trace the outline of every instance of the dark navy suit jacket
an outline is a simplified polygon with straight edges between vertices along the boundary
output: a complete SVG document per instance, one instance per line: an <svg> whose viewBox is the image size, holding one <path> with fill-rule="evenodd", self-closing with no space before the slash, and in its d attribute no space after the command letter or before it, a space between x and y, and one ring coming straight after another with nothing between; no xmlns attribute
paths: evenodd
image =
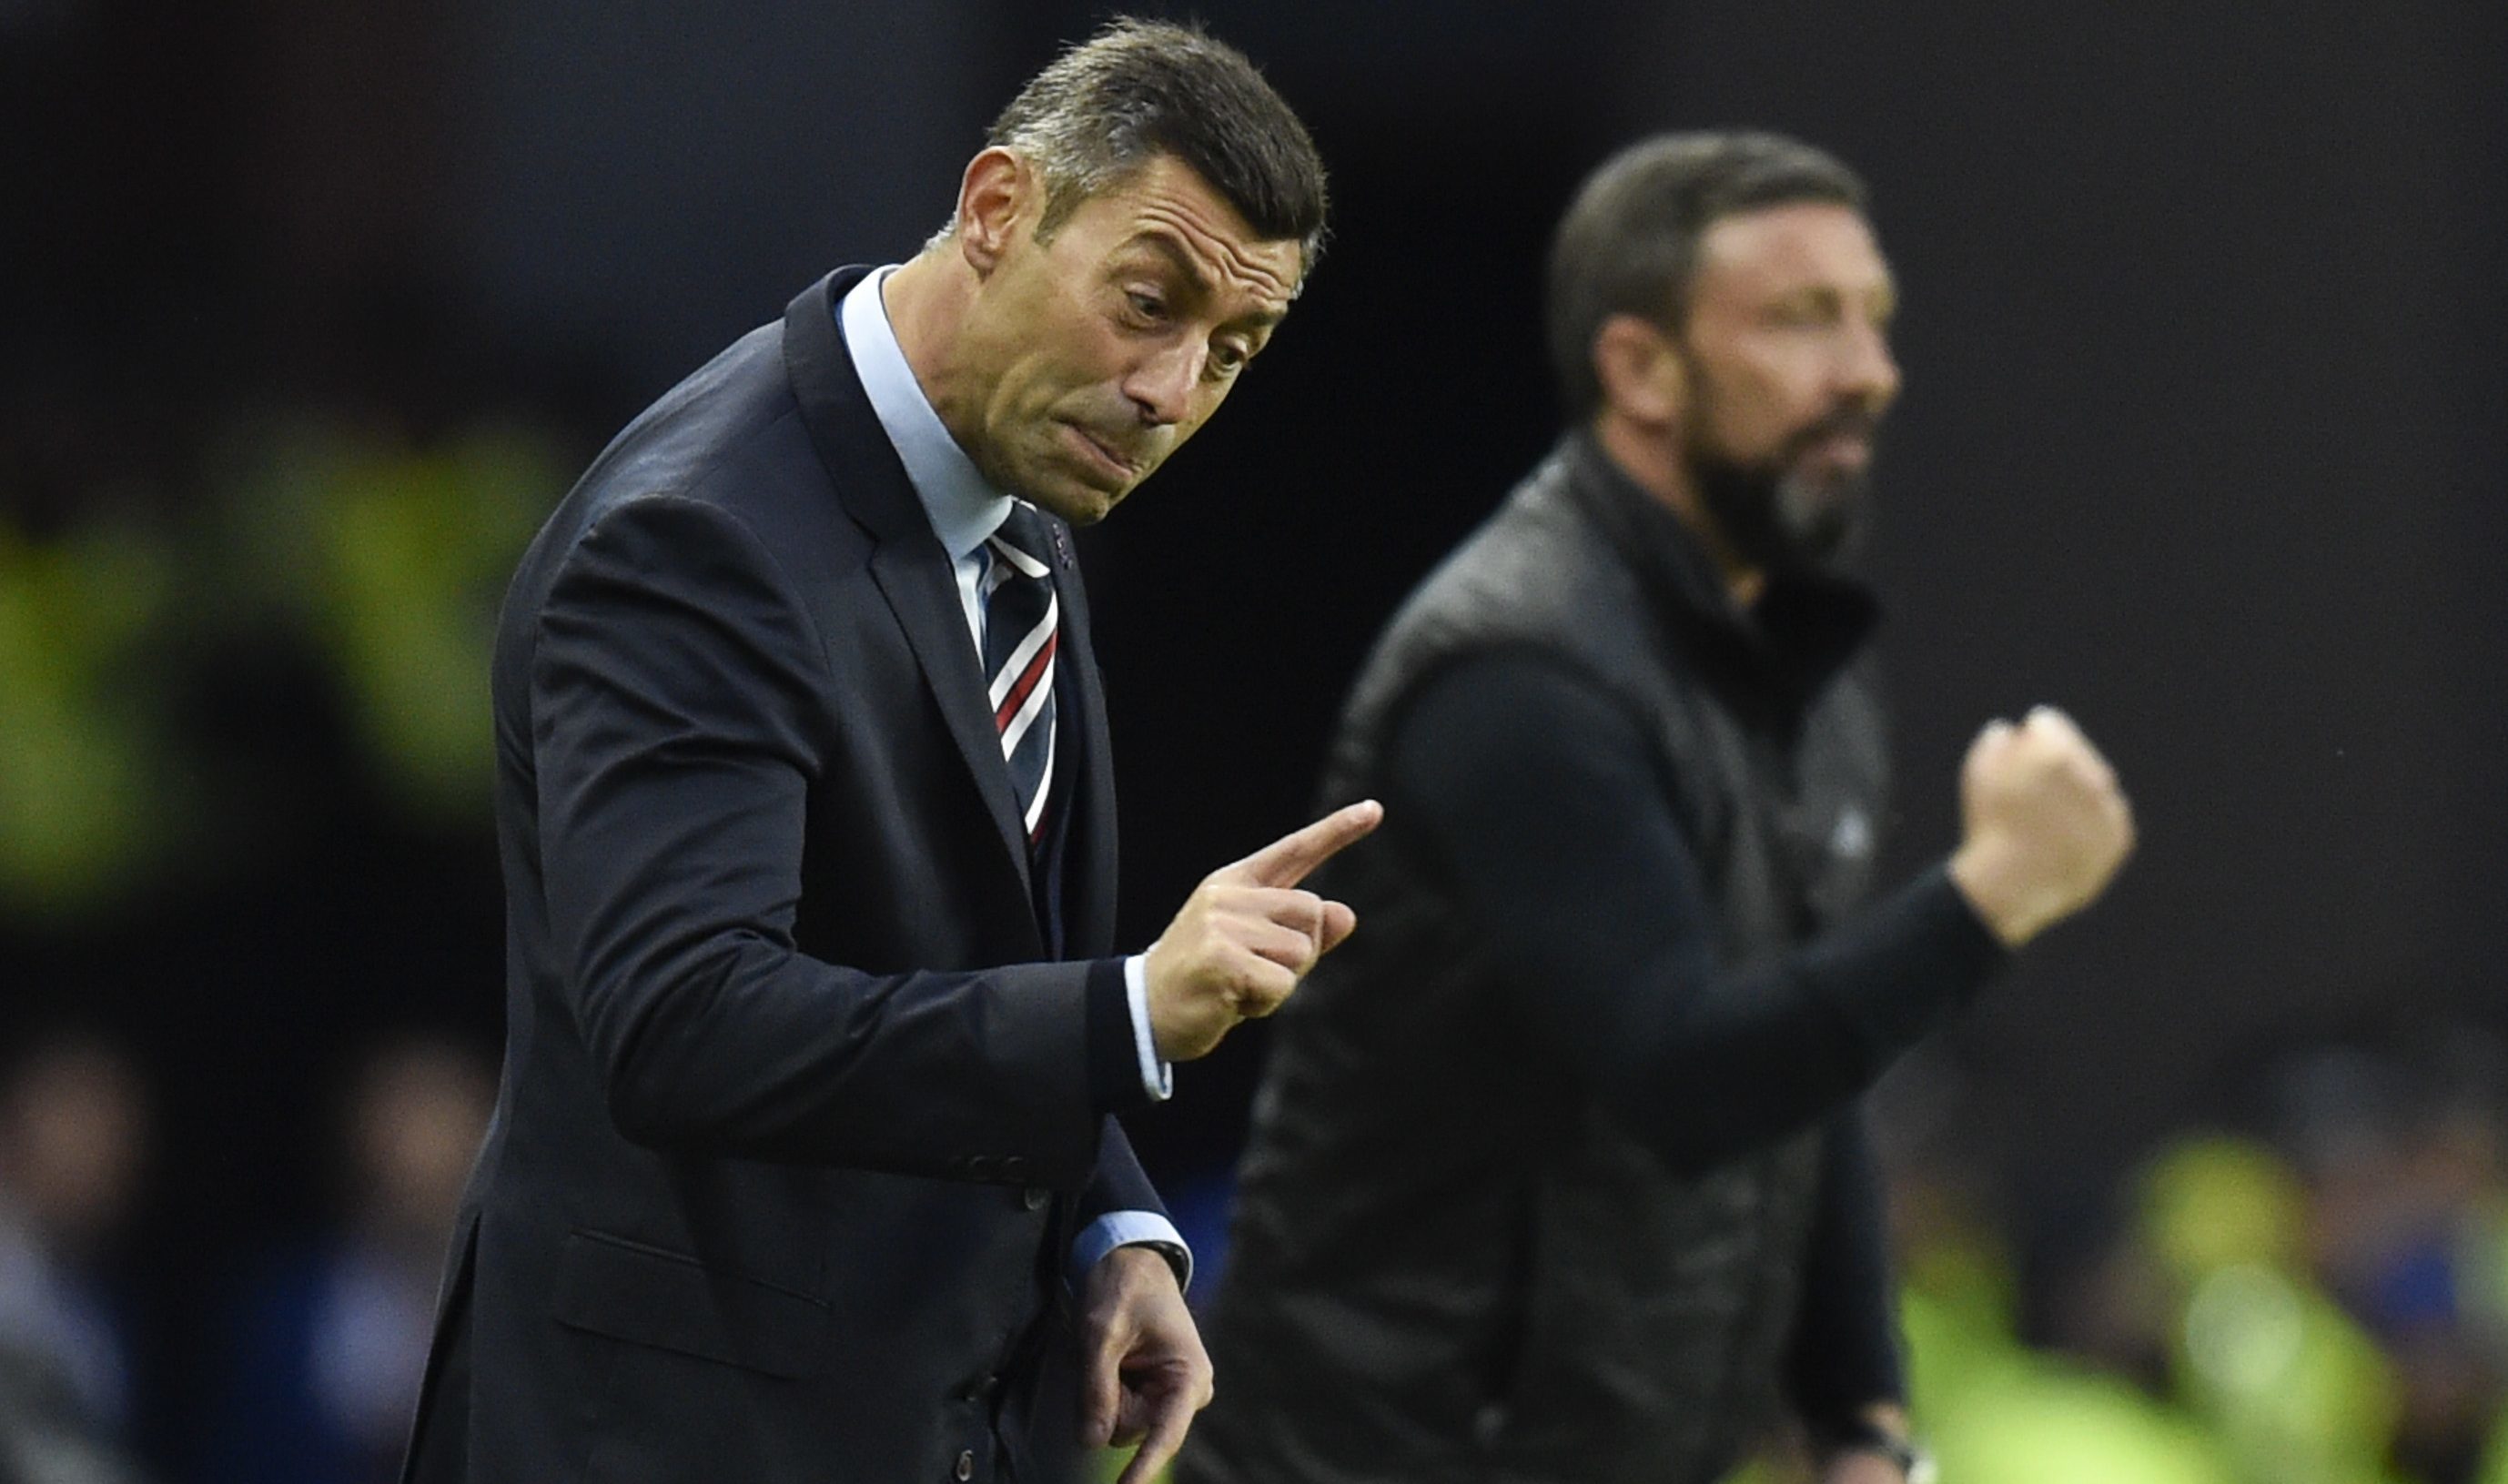
<svg viewBox="0 0 2508 1484"><path fill-rule="evenodd" d="M1062 618L1056 836L1041 865L1026 848L948 560L863 391L832 315L850 270L820 282L648 409L605 451L530 547L507 597L494 667L498 818L508 910L508 1041L501 1097L461 1215L408 1477L519 1484L917 1480L1070 1477L1079 1464L1070 1298L1060 1274L1072 1234L1105 1210L1161 1208L1110 1112L1143 1098L1113 937L1116 807L1087 610L1065 530L1051 526Z"/></svg>

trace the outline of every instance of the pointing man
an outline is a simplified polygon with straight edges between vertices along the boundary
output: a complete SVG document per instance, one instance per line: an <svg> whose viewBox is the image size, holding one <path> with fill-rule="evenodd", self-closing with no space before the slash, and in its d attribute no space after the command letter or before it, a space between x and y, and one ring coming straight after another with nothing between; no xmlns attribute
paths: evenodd
<svg viewBox="0 0 2508 1484"><path fill-rule="evenodd" d="M1147 1437L1127 1478L1144 1479L1173 1452L1211 1380L1180 1290L1187 1255L1110 1116L1165 1095L1169 1062L1203 1056L1242 1018L1268 1014L1354 924L1349 910L1300 888L1305 873L1375 826L1374 804L1350 806L1208 878L1146 955L1114 954L1114 783L1085 600L1065 531L1102 518L1213 415L1298 296L1325 225L1324 174L1303 127L1243 56L1191 28L1122 22L1063 56L1021 90L965 170L949 225L903 267L837 272L660 399L603 454L531 546L507 599L494 669L500 837L509 912L508 1044L499 1106L465 1201L407 1477L422 1482L1070 1479L1089 1444Z"/></svg>

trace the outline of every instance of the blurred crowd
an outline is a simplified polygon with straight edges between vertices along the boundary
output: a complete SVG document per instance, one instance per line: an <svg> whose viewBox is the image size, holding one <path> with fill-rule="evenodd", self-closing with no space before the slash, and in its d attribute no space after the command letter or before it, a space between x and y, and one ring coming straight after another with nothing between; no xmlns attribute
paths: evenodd
<svg viewBox="0 0 2508 1484"><path fill-rule="evenodd" d="M328 785L346 762L378 805L422 828L447 821L466 829L482 811L488 766L485 655L503 580L576 452L535 423L496 412L441 423L347 406L237 419L226 436L133 468L91 451L1 430L0 581L0 919L71 926L127 907L130 894L168 880L223 872L294 830L317 831L348 807Z"/></svg>
<svg viewBox="0 0 2508 1484"><path fill-rule="evenodd" d="M2495 1484L2508 1480L2508 1060L2475 1031L2437 1037L2347 1038L2278 1050L2236 1077L2236 1112L2155 1149L2091 1213L2029 1206L2010 1194L2030 1184L1982 1142L1948 1056L1935 1053L1895 1076L1878 1100L1917 1419L1948 1484ZM425 1033L393 1035L366 1046L346 1073L322 1139L336 1152L322 1215L228 1269L200 1338L168 1349L126 1255L164 1139L148 1075L126 1048L93 1027L63 1022L19 1039L0 1064L0 1484L373 1484L392 1477L424 1357L444 1238L494 1098L493 1061L481 1049ZM1778 1451L1750 1471L1756 1484L1803 1478L1801 1464ZM1205 1225L1209 1270L1225 1257Z"/></svg>
<svg viewBox="0 0 2508 1484"><path fill-rule="evenodd" d="M1885 1088L1880 1107L1915 1412L1949 1484L2496 1484L2508 1476L2508 1064L2489 1038L2468 1027L2418 1028L2407 1034L2341 1037L2275 1049L2222 1079L2220 1118L2153 1151L2091 1209L2027 1208L2009 1194L2030 1182L1989 1156L1941 1058L1917 1061Z"/></svg>
<svg viewBox="0 0 2508 1484"><path fill-rule="evenodd" d="M445 1230L494 1097L494 866L475 861L488 767L484 649L512 557L578 451L510 409L378 394L269 402L204 381L215 433L127 439L95 408L54 397L0 420L0 1484L170 1480L341 1484L392 1476L419 1376Z"/></svg>
<svg viewBox="0 0 2508 1484"><path fill-rule="evenodd" d="M152 1322L123 1259L129 1219L152 1173L157 1115L146 1076L115 1041L81 1026L44 1030L14 1050L0 1073L0 1484L111 1484L154 1478L223 1484L369 1484L393 1478L424 1355L443 1242L494 1096L493 1065L475 1049L422 1035L386 1040L361 1056L328 1132L338 1154L328 1217L234 1268L228 1291L206 1296L216 1319L195 1353L170 1357L145 1343ZM183 1429L147 1426L151 1406L184 1417ZM134 1438L158 1439L143 1464Z"/></svg>

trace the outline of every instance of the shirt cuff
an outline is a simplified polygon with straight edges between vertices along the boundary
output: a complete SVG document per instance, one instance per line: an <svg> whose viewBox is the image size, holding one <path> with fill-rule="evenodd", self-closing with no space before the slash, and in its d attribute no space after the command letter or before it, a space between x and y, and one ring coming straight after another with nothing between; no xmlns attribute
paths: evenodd
<svg viewBox="0 0 2508 1484"><path fill-rule="evenodd" d="M1172 1094L1172 1066L1158 1057L1147 1006L1146 956L1138 954L1125 958L1124 968L1126 995L1142 1085L1149 1098L1154 1101L1167 1100Z"/></svg>
<svg viewBox="0 0 2508 1484"><path fill-rule="evenodd" d="M1162 1213L1145 1210L1120 1210L1104 1214L1083 1231L1073 1243L1068 1277L1074 1291L1081 1290L1093 1268L1116 1248L1128 1245L1148 1245L1159 1251L1176 1271L1180 1290L1190 1289L1193 1256L1176 1227Z"/></svg>

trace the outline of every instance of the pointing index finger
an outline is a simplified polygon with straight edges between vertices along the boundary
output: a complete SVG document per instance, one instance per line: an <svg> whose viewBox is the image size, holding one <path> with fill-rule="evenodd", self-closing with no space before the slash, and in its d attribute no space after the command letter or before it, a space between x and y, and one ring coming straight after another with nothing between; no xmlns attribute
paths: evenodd
<svg viewBox="0 0 2508 1484"><path fill-rule="evenodd" d="M1295 887L1312 872L1341 851L1372 832L1383 820L1383 806L1374 799L1348 804L1224 869L1222 874L1251 884L1278 888Z"/></svg>

